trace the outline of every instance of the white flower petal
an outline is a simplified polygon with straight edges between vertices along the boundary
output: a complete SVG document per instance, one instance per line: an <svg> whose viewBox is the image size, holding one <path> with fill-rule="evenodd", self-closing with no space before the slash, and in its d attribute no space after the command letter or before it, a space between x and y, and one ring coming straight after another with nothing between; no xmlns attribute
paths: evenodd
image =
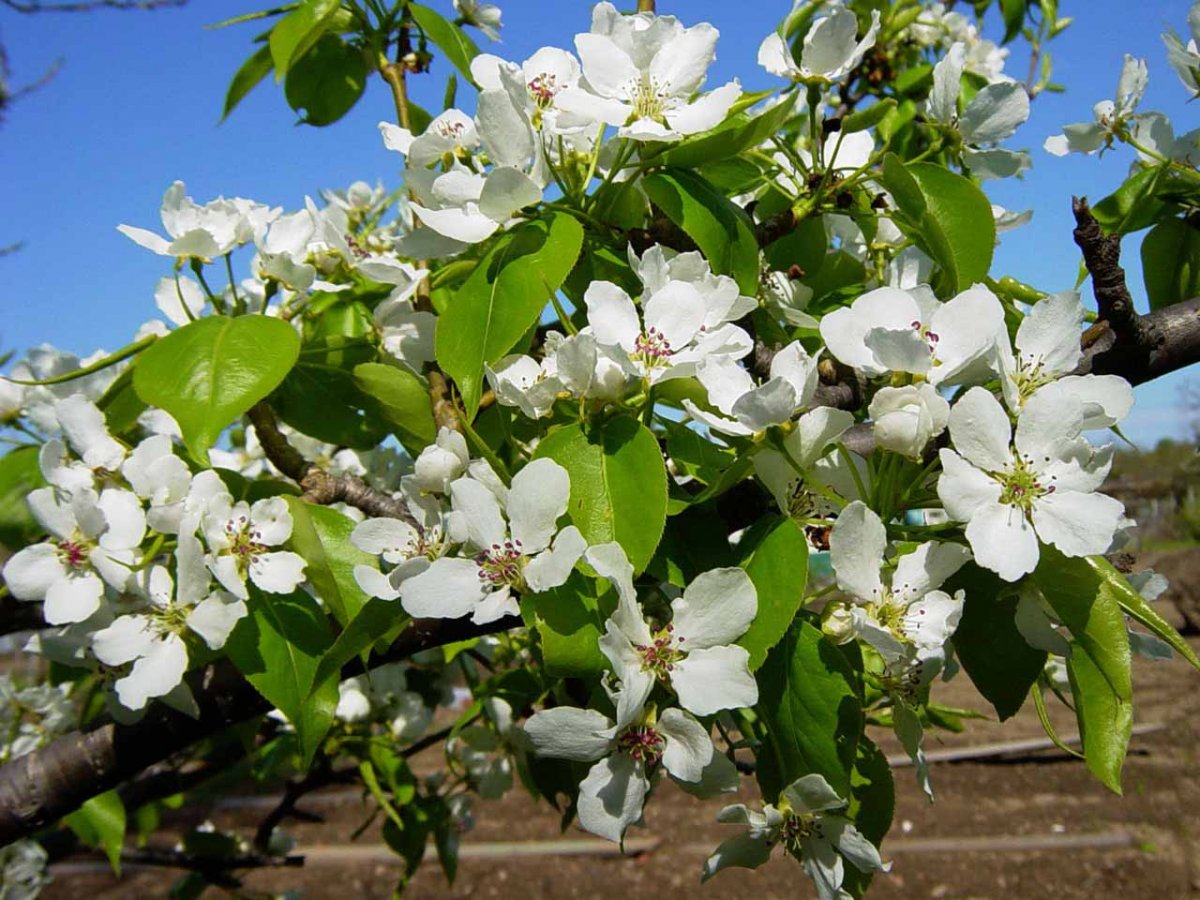
<svg viewBox="0 0 1200 900"><path fill-rule="evenodd" d="M532 461L513 477L507 503L507 512L513 539L519 542L524 553L533 554L546 548L555 532L557 519L566 512L570 491L570 480L567 471L553 460L543 458Z"/></svg>
<svg viewBox="0 0 1200 900"><path fill-rule="evenodd" d="M1124 506L1119 501L1102 494L1064 490L1042 496L1033 505L1033 524L1042 540L1055 546L1067 556L1075 557L1106 553L1124 516Z"/></svg>
<svg viewBox="0 0 1200 900"><path fill-rule="evenodd" d="M663 765L672 776L686 782L698 782L715 754L713 744L706 729L691 716L678 709L670 708L662 713L655 727L665 744L662 760Z"/></svg>
<svg viewBox="0 0 1200 900"><path fill-rule="evenodd" d="M1021 510L1015 507L996 503L982 505L974 511L967 526L966 535L977 563L994 572L1007 581L1015 581L1035 569L1040 554L1037 535Z"/></svg>
<svg viewBox="0 0 1200 900"><path fill-rule="evenodd" d="M1001 471L1007 467L1011 459L1010 443L1012 432L1007 413L991 393L981 387L973 387L953 405L949 418L950 436L955 449L971 464L986 471Z"/></svg>
<svg viewBox="0 0 1200 900"><path fill-rule="evenodd" d="M877 515L859 500L847 505L838 517L830 534L830 555L839 588L863 601L877 600L882 594L883 587L880 575L887 545L886 529Z"/></svg>
<svg viewBox="0 0 1200 900"><path fill-rule="evenodd" d="M672 625L676 639L686 641L685 651L731 644L745 633L757 613L757 592L745 569L729 567L709 570L698 575L685 590L682 596L672 602Z"/></svg>
<svg viewBox="0 0 1200 900"><path fill-rule="evenodd" d="M674 664L674 670L671 674L671 683L679 697L680 705L697 716L707 716L724 709L735 709L753 706L759 699L758 685L749 669L749 654L743 647L735 646L714 646L687 652L687 656Z"/></svg>
<svg viewBox="0 0 1200 900"><path fill-rule="evenodd" d="M527 564L524 574L527 583L533 592L542 592L561 585L566 582L576 563L582 556L587 547L587 543L577 528L573 525L565 528L557 535L551 548L541 553Z"/></svg>
<svg viewBox="0 0 1200 900"><path fill-rule="evenodd" d="M641 819L644 799L650 785L640 765L626 754L617 753L596 763L580 786L577 810L580 825L587 831L615 842L621 841L627 828Z"/></svg>
<svg viewBox="0 0 1200 900"><path fill-rule="evenodd" d="M613 744L614 722L594 710L569 707L556 707L537 712L525 722L523 729L539 756L587 762L598 760L609 753Z"/></svg>
<svg viewBox="0 0 1200 900"><path fill-rule="evenodd" d="M400 589L401 604L407 613L418 618L458 618L471 613L487 592L484 584L481 580L479 567L472 560L444 557L434 561L426 571L404 581Z"/></svg>

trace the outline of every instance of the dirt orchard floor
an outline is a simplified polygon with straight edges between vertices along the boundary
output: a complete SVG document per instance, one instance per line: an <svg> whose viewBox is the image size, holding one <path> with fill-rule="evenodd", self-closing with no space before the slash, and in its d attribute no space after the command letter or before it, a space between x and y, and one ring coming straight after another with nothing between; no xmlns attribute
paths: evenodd
<svg viewBox="0 0 1200 900"><path fill-rule="evenodd" d="M894 861L892 874L878 877L868 896L880 900L934 898L1179 900L1200 895L1200 675L1177 657L1166 663L1135 663L1135 725L1165 727L1133 738L1124 776L1125 797L1114 797L1096 782L1081 763L1045 751L992 762L935 763L932 770L937 802L931 805L917 787L912 768L896 768L896 823L882 853ZM630 830L632 844L645 850L630 858L596 855L531 853L524 843L588 839L574 826L561 835L557 813L516 789L500 801L476 803L474 829L465 836L457 880L448 886L431 852L404 896L408 898L546 898L652 898L656 900L814 897L813 889L793 860L778 857L758 871L726 871L701 888L697 880L701 863L714 846L737 829L714 822L716 812L733 797L702 803L664 782L646 809L646 828ZM249 894L297 889L306 898L390 898L400 867L391 861L374 827L352 845L348 839L369 808L343 788L313 799L306 807L327 817L323 824L288 823L298 853L311 852L305 869L256 870L244 879ZM165 897L177 873L144 869L128 871L121 880L79 863L55 867L55 881L43 897L102 900ZM971 721L965 734L929 734L927 751L1045 736L1029 703L1013 721ZM250 834L265 811L259 800L246 805L215 807L207 813L216 824ZM989 709L964 675L938 688L937 700L950 706ZM1073 713L1053 703L1050 713L1061 736L1076 733ZM1200 585L1196 550L1171 574ZM196 819L168 824L156 841L169 843ZM872 735L890 756L901 750L889 733ZM759 804L751 779L746 778L739 800ZM1183 621L1167 603L1159 608L1177 626ZM1200 637L1189 641L1200 652ZM1078 846L1099 841L1111 846Z"/></svg>

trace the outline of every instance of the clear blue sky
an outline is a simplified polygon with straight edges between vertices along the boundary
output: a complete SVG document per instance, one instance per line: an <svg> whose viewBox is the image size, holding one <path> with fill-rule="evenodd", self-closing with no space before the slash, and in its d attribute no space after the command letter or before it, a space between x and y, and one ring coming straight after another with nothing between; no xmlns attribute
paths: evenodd
<svg viewBox="0 0 1200 900"><path fill-rule="evenodd" d="M169 264L117 234L120 222L157 229L160 197L172 180L183 179L195 199L240 195L292 209L323 187L341 187L357 179L395 184L400 158L383 148L375 124L393 112L384 86L373 83L355 111L331 129L299 127L277 88L265 81L222 126L217 124L226 83L250 50L255 24L212 31L204 25L271 4L244 0L194 0L179 10L22 16L0 7L0 32L9 52L14 87L37 79L60 56L64 67L49 84L12 107L0 130L0 246L23 239L24 250L0 260L0 348L21 350L47 340L78 353L121 347L140 323L154 316L152 289ZM1042 140L1066 123L1090 120L1092 104L1113 95L1124 51L1148 58L1151 84L1142 108L1170 114L1179 134L1196 127L1196 110L1166 63L1159 34L1169 26L1185 33L1186 0L1061 0L1061 14L1075 16L1075 24L1054 44L1055 78L1069 87L1066 95L1041 95L1015 143L1033 150L1035 166L1025 179L988 187L994 201L1013 209L1036 208L1034 223L1004 236L994 269L1051 290L1072 286L1079 258L1071 238L1070 196L1079 193L1098 199L1120 184L1131 158L1125 150L1092 159L1056 159L1041 151ZM660 11L680 15L687 24L709 20L722 31L712 84L740 75L747 89L772 85L754 63L757 45L791 3L660 0ZM583 0L504 0L504 42L486 49L519 61L544 44L571 48L574 32L587 30L591 3ZM1179 384L1200 377L1199 369L1143 387L1125 433L1142 445L1185 431L1177 405ZM448 65L437 60L434 77L417 79L416 99L433 110L439 106ZM1136 243L1127 240L1124 257L1136 295L1143 296ZM1016 43L1008 70L1018 78L1026 70L1025 45ZM429 0L447 12L450 0Z"/></svg>

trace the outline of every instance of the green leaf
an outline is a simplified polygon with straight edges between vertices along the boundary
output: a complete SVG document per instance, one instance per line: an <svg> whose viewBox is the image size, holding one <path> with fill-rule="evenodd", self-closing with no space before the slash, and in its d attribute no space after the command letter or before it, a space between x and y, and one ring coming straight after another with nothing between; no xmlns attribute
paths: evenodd
<svg viewBox="0 0 1200 900"><path fill-rule="evenodd" d="M1200 660L1185 639L1129 583L1127 579L1102 556L1087 557L1087 562L1112 592L1123 611L1169 645L1193 667L1200 669Z"/></svg>
<svg viewBox="0 0 1200 900"><path fill-rule="evenodd" d="M567 469L571 484L568 514L590 545L616 541L624 548L636 572L642 572L651 559L662 535L666 520L667 498L667 479L664 461L654 435L637 420L627 416L617 416L606 421L567 426L550 434L539 443L534 458L551 458Z"/></svg>
<svg viewBox="0 0 1200 900"><path fill-rule="evenodd" d="M404 627L410 620L398 600L389 600L373 597L362 607L320 659L312 683L318 687L331 680L336 685L341 679L341 669L356 658L364 656L383 637Z"/></svg>
<svg viewBox="0 0 1200 900"><path fill-rule="evenodd" d="M1002 43L1006 44L1014 40L1020 33L1024 23L1029 0L1000 0L1000 7L1005 25L1005 33Z"/></svg>
<svg viewBox="0 0 1200 900"><path fill-rule="evenodd" d="M370 71L362 50L331 34L324 34L309 51L289 68L284 85L285 97L292 109L299 113L304 124L321 127L336 122L349 112L363 95Z"/></svg>
<svg viewBox="0 0 1200 900"><path fill-rule="evenodd" d="M552 677L593 677L607 668L606 660L599 650L598 641L604 630L604 621L587 579L574 571L564 585L546 592L522 597L522 615L529 624L537 629L546 673Z"/></svg>
<svg viewBox="0 0 1200 900"><path fill-rule="evenodd" d="M66 824L87 844L94 846L102 846L115 875L120 875L120 860L126 828L126 809L116 789L95 796L88 800L76 811L65 817Z"/></svg>
<svg viewBox="0 0 1200 900"><path fill-rule="evenodd" d="M1113 580L1107 577L1086 558L1068 558L1052 547L1042 546L1040 562L1033 575L1047 601L1072 635L1068 668L1087 765L1098 779L1116 793L1120 793L1120 772L1130 734L1132 714L1131 654L1124 616Z"/></svg>
<svg viewBox="0 0 1200 900"><path fill-rule="evenodd" d="M1184 301L1200 294L1200 231L1185 219L1169 218L1159 223L1144 237L1141 247L1141 255L1144 280L1151 309L1158 309Z"/></svg>
<svg viewBox="0 0 1200 900"><path fill-rule="evenodd" d="M294 329L283 321L258 315L237 317L211 316L192 322L161 339L144 351L134 371L134 389L145 403L166 410L178 422L187 448L198 461L206 461L206 452L216 441L222 430L280 384L298 358L300 340Z"/></svg>
<svg viewBox="0 0 1200 900"><path fill-rule="evenodd" d="M855 686L855 675L842 651L823 636L820 630L804 618L799 618L769 654L758 675L760 697L756 712L770 730L758 755L757 777L765 799L774 803L781 790L798 778L814 772L822 775L842 798L851 796L851 773L863 727L861 704Z"/></svg>
<svg viewBox="0 0 1200 900"><path fill-rule="evenodd" d="M269 46L263 46L243 62L233 77L227 90L220 122L224 122L236 107L266 76L274 68Z"/></svg>
<svg viewBox="0 0 1200 900"><path fill-rule="evenodd" d="M0 543L14 551L32 542L43 531L42 527L33 517L27 502L28 494L46 484L39 466L39 448L31 446L16 448L0 458Z"/></svg>
<svg viewBox="0 0 1200 900"><path fill-rule="evenodd" d="M893 111L897 108L897 101L893 98L886 98L878 101L865 108L850 114L843 119L840 131L844 134L851 134L867 130L874 127Z"/></svg>
<svg viewBox="0 0 1200 900"><path fill-rule="evenodd" d="M104 413L107 429L114 435L121 435L135 427L140 416L147 409L147 405L139 398L133 385L133 379L136 366L136 361L125 368L109 386L95 405Z"/></svg>
<svg viewBox="0 0 1200 900"><path fill-rule="evenodd" d="M408 8L414 20L425 34L445 55L448 61L472 84L476 84L470 70L471 61L480 53L479 48L463 29L452 23L433 9L415 2L408 2Z"/></svg>
<svg viewBox="0 0 1200 900"><path fill-rule="evenodd" d="M312 758L332 723L338 697L337 684L332 679L313 690L315 674L320 660L333 643L324 612L314 599L301 590L285 595L267 593L250 586L249 614L239 622L226 645L226 652L239 670L263 697L282 712L296 729L301 753L306 765Z"/></svg>
<svg viewBox="0 0 1200 900"><path fill-rule="evenodd" d="M851 775L852 789L848 814L860 832L878 848L891 828L895 807L895 791L893 777L885 756L875 743L863 734L858 743L855 765ZM861 897L871 883L874 873L862 873L852 865L845 867L845 877L842 888L855 897Z"/></svg>
<svg viewBox="0 0 1200 900"><path fill-rule="evenodd" d="M706 163L735 157L744 150L758 145L776 134L795 113L791 104L781 102L758 115L752 115L742 112L733 116L709 131L688 137L671 146L654 160L664 165L682 169L696 168Z"/></svg>
<svg viewBox="0 0 1200 900"><path fill-rule="evenodd" d="M399 439L409 450L417 452L435 441L437 428L433 418L428 389L421 379L407 370L380 363L365 363L355 367L353 371L354 382L362 392L375 401L375 411L380 418L398 432Z"/></svg>
<svg viewBox="0 0 1200 900"><path fill-rule="evenodd" d="M305 0L298 7L278 22L271 30L268 43L278 82L286 76L291 66L311 49L323 35L340 7L340 0Z"/></svg>
<svg viewBox="0 0 1200 900"><path fill-rule="evenodd" d="M807 580L808 547L802 528L789 517L777 523L758 546L744 566L757 591L759 608L750 629L736 642L750 652L750 670L757 670L767 659L768 651L787 633L803 600Z"/></svg>
<svg viewBox="0 0 1200 900"><path fill-rule="evenodd" d="M938 165L927 163L905 165L894 153L885 156L883 169L884 183L895 199L902 224L943 271L946 292L956 293L984 280L990 267L994 249L995 225L989 200L973 182Z"/></svg>
<svg viewBox="0 0 1200 900"><path fill-rule="evenodd" d="M992 704L1001 720L1009 719L1020 709L1045 665L1047 654L1030 646L1017 629L1015 622L1018 595L996 575L969 562L945 585L946 592L952 594L959 590L965 591L965 603L961 620L954 636L954 646L958 658L982 696Z"/></svg>
<svg viewBox="0 0 1200 900"><path fill-rule="evenodd" d="M1159 189L1166 182L1168 167L1164 165L1154 168L1142 168L1123 183L1115 192L1094 205L1091 210L1098 223L1110 234L1128 234L1147 228L1169 209L1158 196Z"/></svg>
<svg viewBox="0 0 1200 900"><path fill-rule="evenodd" d="M1122 793L1121 773L1132 731L1132 701L1117 694L1108 678L1081 644L1073 643L1067 667L1087 767L1100 782L1118 795Z"/></svg>
<svg viewBox="0 0 1200 900"><path fill-rule="evenodd" d="M701 176L685 169L669 169L644 177L642 187L649 199L676 225L695 241L715 272L733 277L744 295L757 296L759 276L759 250L750 219L745 212Z"/></svg>
<svg viewBox="0 0 1200 900"><path fill-rule="evenodd" d="M352 572L355 565L374 565L374 557L355 547L349 540L356 524L353 520L334 509L304 502L297 497L285 497L293 519L292 549L303 557L306 563L305 574L321 600L344 628L356 617L369 600L358 584Z"/></svg>
<svg viewBox="0 0 1200 900"><path fill-rule="evenodd" d="M501 237L460 288L443 314L438 317L435 344L437 359L443 370L456 380L469 416L474 418L482 392L484 366L500 359L534 326L553 293L560 287L579 257L584 231L575 219L563 213L553 213L546 218L523 224Z"/></svg>

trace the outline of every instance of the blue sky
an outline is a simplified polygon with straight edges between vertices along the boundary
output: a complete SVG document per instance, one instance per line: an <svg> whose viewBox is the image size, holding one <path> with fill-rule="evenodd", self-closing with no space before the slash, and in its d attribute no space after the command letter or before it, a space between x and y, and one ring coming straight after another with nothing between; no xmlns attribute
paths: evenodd
<svg viewBox="0 0 1200 900"><path fill-rule="evenodd" d="M0 260L0 348L21 350L47 340L78 353L121 347L140 323L154 315L152 287L169 270L163 259L139 248L114 230L122 222L157 229L160 195L173 180L182 178L195 199L240 195L294 210L323 187L341 187L357 179L396 184L400 158L382 147L375 124L393 113L385 86L373 83L356 110L327 130L297 126L278 89L265 81L222 126L218 122L225 86L252 47L255 24L210 31L203 26L271 4L244 0L194 0L186 7L155 12L19 15L0 7L0 33L9 52L13 86L36 80L60 57L64 67L48 84L11 108L0 132L0 246L24 240L24 249ZM1061 14L1075 16L1075 24L1054 44L1055 78L1069 88L1065 95L1042 94L1013 145L1031 148L1036 166L1023 180L987 187L994 201L1012 209L1036 209L1032 224L1004 236L993 270L1055 291L1073 285L1079 257L1072 240L1071 194L1099 199L1122 182L1131 155L1121 150L1099 159L1056 159L1041 151L1042 141L1065 123L1090 120L1093 103L1112 96L1125 51L1148 59L1151 83L1141 109L1167 112L1180 134L1196 126L1196 109L1166 62L1159 34L1170 26L1185 32L1186 0L1060 0ZM757 45L791 3L660 0L660 12L678 14L687 23L711 21L723 34L709 82L718 84L738 75L749 90L773 85L754 62ZM485 49L519 61L544 44L570 47L573 33L587 29L591 3L586 0L504 0L504 43ZM1187 433L1178 408L1178 386L1200 373L1180 373L1141 388L1125 433L1140 444ZM432 76L416 79L415 98L429 109L438 109L448 67L439 59ZM1135 238L1125 242L1124 260L1135 296L1144 297ZM1017 42L1007 68L1018 78L1026 68L1025 46ZM446 12L450 0L429 0Z"/></svg>

